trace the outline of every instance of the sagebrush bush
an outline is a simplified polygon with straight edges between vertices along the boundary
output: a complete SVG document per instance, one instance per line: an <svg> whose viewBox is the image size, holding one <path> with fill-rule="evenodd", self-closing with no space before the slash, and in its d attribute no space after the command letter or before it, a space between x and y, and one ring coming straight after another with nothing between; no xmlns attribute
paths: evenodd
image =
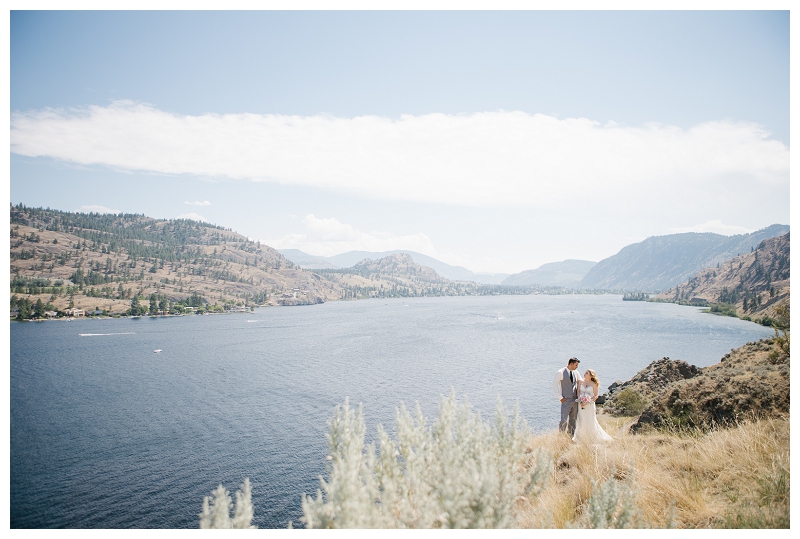
<svg viewBox="0 0 800 539"><path fill-rule="evenodd" d="M396 413L396 441L379 425L377 456L373 443L364 448L365 429L361 407L356 411L350 408L348 400L336 408L327 434L330 450L327 482L322 478L316 499L303 495L303 522L310 528L500 528L516 527L515 503L520 496L535 496L549 475L551 467L549 456L540 451L525 454L528 429L520 420L517 408L509 419L499 400L494 425L483 422L466 401L459 406L453 393L441 399L439 417L429 426L417 403L414 418L404 405Z"/></svg>
<svg viewBox="0 0 800 539"><path fill-rule="evenodd" d="M256 527L251 524L253 516L253 509L251 499L251 486L248 478L246 478L240 490L235 493L236 501L233 518L229 515L232 504L231 498L227 490L221 484L212 492L212 496L204 496L202 511L199 515L200 519L199 528L204 529L251 529Z"/></svg>
<svg viewBox="0 0 800 539"><path fill-rule="evenodd" d="M573 522L570 527L601 529L609 529L640 528L644 527L641 512L637 506L638 489L634 486L633 469L628 478L623 481L616 478L616 473L602 483L592 480L592 494L583 508L583 512L580 518Z"/></svg>
<svg viewBox="0 0 800 539"><path fill-rule="evenodd" d="M770 354L769 359L774 363L779 363L788 362L790 351L790 307L787 301L776 307L776 318L772 323L775 333L773 340L777 346L774 351Z"/></svg>

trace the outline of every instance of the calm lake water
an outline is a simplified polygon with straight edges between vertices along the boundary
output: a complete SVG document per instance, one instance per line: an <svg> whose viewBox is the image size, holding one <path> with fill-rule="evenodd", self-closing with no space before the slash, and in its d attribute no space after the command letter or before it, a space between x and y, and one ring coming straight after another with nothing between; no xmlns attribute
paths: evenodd
<svg viewBox="0 0 800 539"><path fill-rule="evenodd" d="M553 374L573 355L581 359L581 369L595 368L603 385L630 377L653 360L666 356L702 366L713 364L732 348L771 334L771 330L746 321L700 313L699 309L675 305L620 301L621 297L580 295L429 298L336 302L306 307L260 309L250 314L10 324L11 466L11 526L17 528L196 528L203 498L221 482L233 493L247 476L253 484L254 523L261 527L284 527L301 516L300 493L315 494L325 467L327 419L347 395L352 403L363 403L369 437L379 422L392 431L396 405L419 401L427 418L436 415L439 398L454 389L486 418L491 418L499 395L510 408L516 400L529 424L540 431L556 427L559 410L551 389Z"/></svg>

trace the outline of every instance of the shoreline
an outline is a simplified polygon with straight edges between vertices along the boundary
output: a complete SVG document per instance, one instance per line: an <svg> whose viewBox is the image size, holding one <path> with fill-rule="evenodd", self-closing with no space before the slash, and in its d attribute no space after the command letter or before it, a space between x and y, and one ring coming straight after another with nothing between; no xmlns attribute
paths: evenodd
<svg viewBox="0 0 800 539"><path fill-rule="evenodd" d="M92 316L70 317L52 317L36 319L30 319L18 320L12 317L9 322L68 322L80 320L98 320L121 319L146 318L168 318L179 317L202 316L230 315L239 314L252 314L249 312L238 312L234 313L226 312L216 312L212 313L193 314L143 315L132 316L130 315L106 316Z"/></svg>
<svg viewBox="0 0 800 539"><path fill-rule="evenodd" d="M117 315L70 317L51 317L47 318L18 320L14 317L10 317L10 322L74 321L80 319L95 319L99 320L114 319L147 318L163 318L212 315L250 314L255 311L245 312L205 312L201 314L179 314L151 315L147 314L134 316L121 314ZM407 301L411 299L436 298L479 297L487 297L483 295L464 294L459 295L402 296L390 297L340 298L327 301L291 304L268 304L253 306L257 308L282 307L297 307L321 305L328 303L350 302L374 300L398 300ZM737 316L712 311L706 306L671 301L649 300L633 300L646 303L669 304L700 309L702 314L708 314L733 318L765 327L773 327L764 323L747 317ZM599 296L622 296L622 294L614 292L574 292L567 294L548 294L538 293L526 294L526 296L539 296L543 295L556 296L574 295L579 296L588 295ZM498 294L489 297L506 296L520 296L520 294Z"/></svg>

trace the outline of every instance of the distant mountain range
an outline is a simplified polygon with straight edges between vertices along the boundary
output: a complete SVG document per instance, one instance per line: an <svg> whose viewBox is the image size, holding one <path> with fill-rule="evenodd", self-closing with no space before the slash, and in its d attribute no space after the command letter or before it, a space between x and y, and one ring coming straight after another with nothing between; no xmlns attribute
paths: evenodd
<svg viewBox="0 0 800 539"><path fill-rule="evenodd" d="M657 292L668 289L688 279L705 268L717 265L737 256L748 253L766 239L783 235L789 232L789 225L776 224L752 233L730 236L711 233L685 233L651 237L641 242L624 247L620 252L599 262L591 268L581 282L581 287L589 289L619 289Z"/></svg>
<svg viewBox="0 0 800 539"><path fill-rule="evenodd" d="M766 239L783 235L789 232L789 225L775 224L752 233L729 236L712 233L685 233L651 237L641 242L626 246L616 254L598 262L572 259L544 264L538 268L514 274L489 274L477 273L460 266L453 266L417 252L402 250L380 252L352 251L329 257L310 255L296 249L283 249L278 251L289 260L305 269L337 269L353 267L365 259L378 260L394 254L409 254L416 264L431 268L444 278L455 281L471 281L482 284L499 284L511 286L544 286L582 289L660 292L687 280L701 270L749 252Z"/></svg>
<svg viewBox="0 0 800 539"><path fill-rule="evenodd" d="M412 251L404 250L397 250L381 252L351 251L330 257L311 255L296 249L282 249L278 251L285 257L305 269L336 269L352 267L366 259L377 260L395 254L409 254L413 260L417 264L431 268L446 279L458 281L471 281L483 284L500 284L509 274L500 273L494 274L475 273L461 266L453 266L426 255Z"/></svg>
<svg viewBox="0 0 800 539"><path fill-rule="evenodd" d="M579 288L583 278L597 262L570 259L563 261L544 264L538 268L511 275L503 280L501 284L506 285L526 285L559 286L567 288Z"/></svg>

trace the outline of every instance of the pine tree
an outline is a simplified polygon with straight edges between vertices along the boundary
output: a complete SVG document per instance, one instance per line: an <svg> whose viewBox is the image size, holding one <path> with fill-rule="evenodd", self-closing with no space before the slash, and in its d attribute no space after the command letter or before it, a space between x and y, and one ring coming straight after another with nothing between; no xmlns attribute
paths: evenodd
<svg viewBox="0 0 800 539"><path fill-rule="evenodd" d="M138 316L141 308L139 301L138 294L134 294L134 295L131 301L130 314L133 316Z"/></svg>
<svg viewBox="0 0 800 539"><path fill-rule="evenodd" d="M44 314L45 310L45 306L41 299L37 299L36 303L34 307L34 314L36 318L41 318L45 316Z"/></svg>

